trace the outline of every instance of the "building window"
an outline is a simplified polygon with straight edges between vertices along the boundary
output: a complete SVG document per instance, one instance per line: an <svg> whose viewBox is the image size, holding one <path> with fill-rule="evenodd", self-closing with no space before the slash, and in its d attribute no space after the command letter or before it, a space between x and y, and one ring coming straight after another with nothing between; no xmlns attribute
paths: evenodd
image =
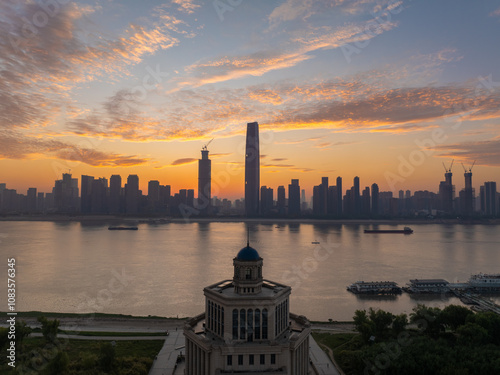
<svg viewBox="0 0 500 375"><path fill-rule="evenodd" d="M249 356L249 365L254 365L254 356L255 355L251 354Z"/></svg>
<svg viewBox="0 0 500 375"><path fill-rule="evenodd" d="M251 309L248 310L247 323L247 333L248 341L251 342L253 341L253 310Z"/></svg>
<svg viewBox="0 0 500 375"><path fill-rule="evenodd" d="M276 356L275 354L271 354L270 361L273 366L276 362Z"/></svg>
<svg viewBox="0 0 500 375"><path fill-rule="evenodd" d="M260 309L255 309L255 326L254 335L255 339L260 340Z"/></svg>
<svg viewBox="0 0 500 375"><path fill-rule="evenodd" d="M244 340L246 337L246 311L243 309L241 309L240 312L240 339Z"/></svg>
<svg viewBox="0 0 500 375"><path fill-rule="evenodd" d="M265 354L261 354L260 357L260 364L263 365L265 364Z"/></svg>
<svg viewBox="0 0 500 375"><path fill-rule="evenodd" d="M268 311L267 309L263 309L262 314L262 339L266 340L268 337Z"/></svg>
<svg viewBox="0 0 500 375"><path fill-rule="evenodd" d="M224 307L222 307L221 310L221 336L224 336Z"/></svg>
<svg viewBox="0 0 500 375"><path fill-rule="evenodd" d="M232 355L228 355L227 358L227 366L232 366Z"/></svg>
<svg viewBox="0 0 500 375"><path fill-rule="evenodd" d="M243 365L243 355L238 355L238 365Z"/></svg>
<svg viewBox="0 0 500 375"><path fill-rule="evenodd" d="M232 316L233 326L233 339L238 339L238 310L234 308Z"/></svg>
<svg viewBox="0 0 500 375"><path fill-rule="evenodd" d="M246 268L246 279L249 280L251 279L251 268Z"/></svg>

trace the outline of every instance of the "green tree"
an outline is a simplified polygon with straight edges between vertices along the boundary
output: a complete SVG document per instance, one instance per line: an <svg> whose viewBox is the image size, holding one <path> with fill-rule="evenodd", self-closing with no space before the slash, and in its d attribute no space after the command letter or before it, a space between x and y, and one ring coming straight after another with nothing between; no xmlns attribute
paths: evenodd
<svg viewBox="0 0 500 375"><path fill-rule="evenodd" d="M46 375L65 375L68 373L69 363L69 357L65 352L59 351L56 355L47 365L43 372Z"/></svg>
<svg viewBox="0 0 500 375"><path fill-rule="evenodd" d="M461 326L457 329L457 333L459 336L459 343L462 345L468 345L472 346L483 345L490 341L490 337L487 330L479 325L475 323L467 323Z"/></svg>
<svg viewBox="0 0 500 375"><path fill-rule="evenodd" d="M439 318L441 311L438 307L428 307L422 304L419 304L413 308L413 311L410 315L410 322L417 324L418 328L429 334L434 336L445 330Z"/></svg>
<svg viewBox="0 0 500 375"><path fill-rule="evenodd" d="M460 326L465 324L468 317L474 314L471 310L466 307L462 306L454 305L449 305L444 308L441 312L439 317L442 324L449 327L453 330L455 330Z"/></svg>
<svg viewBox="0 0 500 375"><path fill-rule="evenodd" d="M375 331L375 326L373 322L369 319L367 314L365 310L356 310L353 318L356 330L361 334L363 341L369 341L370 337L374 335Z"/></svg>
<svg viewBox="0 0 500 375"><path fill-rule="evenodd" d="M42 325L42 333L45 339L49 342L55 342L60 322L60 321L56 319L52 320L49 320L43 316L41 316L37 319Z"/></svg>
<svg viewBox="0 0 500 375"><path fill-rule="evenodd" d="M392 323L394 318L393 314L380 309L375 310L371 307L369 310L369 318L373 324L375 328L375 335L379 338L386 336L387 332L389 331L389 327Z"/></svg>
<svg viewBox="0 0 500 375"><path fill-rule="evenodd" d="M399 314L394 317L392 324L392 329L393 331L396 335L405 330L405 329L408 324L408 318L406 314Z"/></svg>

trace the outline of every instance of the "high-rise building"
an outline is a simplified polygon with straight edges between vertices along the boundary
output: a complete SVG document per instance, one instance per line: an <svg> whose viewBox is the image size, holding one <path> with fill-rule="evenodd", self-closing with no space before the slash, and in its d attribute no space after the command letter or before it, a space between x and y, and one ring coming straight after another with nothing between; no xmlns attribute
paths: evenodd
<svg viewBox="0 0 500 375"><path fill-rule="evenodd" d="M339 175L336 180L337 192L337 215L338 217L342 216L343 212L343 192L342 183L342 179Z"/></svg>
<svg viewBox="0 0 500 375"><path fill-rule="evenodd" d="M462 214L466 216L471 216L474 212L474 193L472 185L472 176L471 167L468 171L466 170L464 174L465 180L465 187L463 191L462 200Z"/></svg>
<svg viewBox="0 0 500 375"><path fill-rule="evenodd" d="M91 212L95 214L102 214L107 213L107 198L108 182L106 178L99 178L92 181L91 200Z"/></svg>
<svg viewBox="0 0 500 375"><path fill-rule="evenodd" d="M370 199L370 188L366 186L362 193L361 202L361 213L363 217L369 217L370 215L371 208Z"/></svg>
<svg viewBox="0 0 500 375"><path fill-rule="evenodd" d="M259 200L260 178L260 161L259 138L258 122L247 123L246 143L245 166L245 212L247 216L255 216L259 214Z"/></svg>
<svg viewBox="0 0 500 375"><path fill-rule="evenodd" d="M80 210L82 214L89 214L91 211L91 200L92 186L94 178L93 176L81 175L81 193L80 206Z"/></svg>
<svg viewBox="0 0 500 375"><path fill-rule="evenodd" d="M309 346L310 324L304 316L298 316L290 312L290 301L291 287L283 284L263 279L263 260L255 249L247 244L233 260L234 271L232 280L224 280L204 288L205 304L205 311L187 321L184 327L186 362L186 374L193 375L224 374L288 374L305 375L310 374L309 361Z"/></svg>
<svg viewBox="0 0 500 375"><path fill-rule="evenodd" d="M79 197L78 180L73 178L71 174L67 173L63 173L62 180L56 180L55 185L53 189L54 197L54 203L55 207L58 212L66 213L75 212L80 208L79 201Z"/></svg>
<svg viewBox="0 0 500 375"><path fill-rule="evenodd" d="M273 189L271 188L267 188L266 186L262 186L261 188L260 197L261 197L260 202L261 205L260 210L261 215L268 215L271 211L273 208L274 200L273 193Z"/></svg>
<svg viewBox="0 0 500 375"><path fill-rule="evenodd" d="M137 175L129 175L127 179L127 183L125 185L125 214L137 214L139 211L139 179Z"/></svg>
<svg viewBox="0 0 500 375"><path fill-rule="evenodd" d="M371 187L371 191L372 195L371 200L371 214L373 217L377 217L380 213L379 208L379 188L378 186L375 182Z"/></svg>
<svg viewBox="0 0 500 375"><path fill-rule="evenodd" d="M198 162L198 195L197 206L199 211L201 215L205 215L210 214L211 208L211 161L209 158L209 152L206 144L201 151L202 157Z"/></svg>
<svg viewBox="0 0 500 375"><path fill-rule="evenodd" d="M122 190L121 175L112 175L110 178L109 201L109 212L112 214L118 214L123 212L122 194Z"/></svg>
<svg viewBox="0 0 500 375"><path fill-rule="evenodd" d="M279 186L277 190L277 204L278 212L280 215L284 215L286 212L286 198L285 187L283 186Z"/></svg>
<svg viewBox="0 0 500 375"><path fill-rule="evenodd" d="M483 192L484 190L484 199L481 196L481 203L484 200L484 205L483 214L490 216L498 216L497 205L498 207L497 198L497 193L496 182L485 182Z"/></svg>
<svg viewBox="0 0 500 375"><path fill-rule="evenodd" d="M301 211L300 200L300 188L298 179L292 179L290 184L288 186L288 215L294 217L299 216Z"/></svg>

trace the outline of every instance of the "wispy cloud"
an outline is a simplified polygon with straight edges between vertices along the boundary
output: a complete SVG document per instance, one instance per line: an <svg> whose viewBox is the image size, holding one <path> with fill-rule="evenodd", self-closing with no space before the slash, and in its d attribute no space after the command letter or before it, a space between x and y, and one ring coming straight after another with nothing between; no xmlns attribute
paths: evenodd
<svg viewBox="0 0 500 375"><path fill-rule="evenodd" d="M180 158L182 159L177 159L170 164L172 166L177 166L182 165L195 163L195 162L199 160L195 158Z"/></svg>
<svg viewBox="0 0 500 375"><path fill-rule="evenodd" d="M435 147L436 151L440 152L440 156L448 158L454 158L462 161L467 164L471 164L475 161L477 165L490 166L500 166L500 139L499 137L489 140L475 141L445 145L439 145Z"/></svg>
<svg viewBox="0 0 500 375"><path fill-rule="evenodd" d="M497 9L491 12L490 12L489 16L494 17L500 17L500 8L497 8Z"/></svg>
<svg viewBox="0 0 500 375"><path fill-rule="evenodd" d="M177 5L178 6L177 10L190 14L194 13L197 8L202 7L193 0L172 0L172 3Z"/></svg>
<svg viewBox="0 0 500 375"><path fill-rule="evenodd" d="M16 131L4 130L0 132L0 158L17 159L27 159L43 155L49 158L56 158L64 160L81 162L96 167L106 167L131 166L140 165L149 162L147 158L139 157L135 155L125 155L86 148L66 142L52 139L44 139L31 136Z"/></svg>

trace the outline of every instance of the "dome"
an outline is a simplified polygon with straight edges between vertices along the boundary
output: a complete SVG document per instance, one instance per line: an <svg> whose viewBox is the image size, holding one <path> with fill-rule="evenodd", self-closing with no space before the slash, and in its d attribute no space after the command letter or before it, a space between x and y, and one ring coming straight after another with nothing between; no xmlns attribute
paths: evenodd
<svg viewBox="0 0 500 375"><path fill-rule="evenodd" d="M236 259L242 261L255 261L260 259L260 257L257 251L253 248L247 245L247 246L240 250L238 254L237 255Z"/></svg>

